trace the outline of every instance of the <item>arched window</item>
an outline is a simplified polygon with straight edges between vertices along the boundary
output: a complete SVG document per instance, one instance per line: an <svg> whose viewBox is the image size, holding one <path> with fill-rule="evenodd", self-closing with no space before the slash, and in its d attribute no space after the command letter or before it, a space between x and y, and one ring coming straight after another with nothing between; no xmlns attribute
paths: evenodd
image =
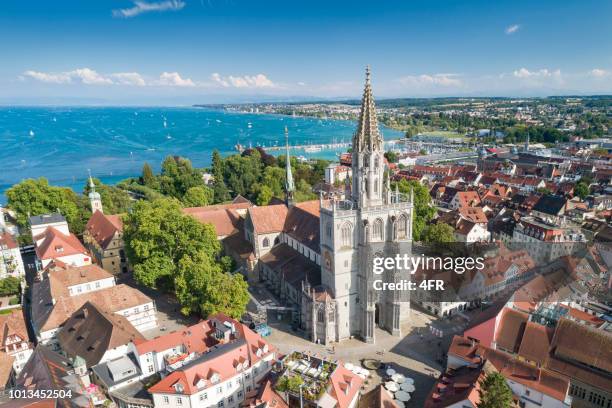
<svg viewBox="0 0 612 408"><path fill-rule="evenodd" d="M352 247L353 228L351 224L347 222L342 226L341 231L342 247Z"/></svg>
<svg viewBox="0 0 612 408"><path fill-rule="evenodd" d="M379 167L379 159L377 155L375 158L374 165L374 167L377 168Z"/></svg>
<svg viewBox="0 0 612 408"><path fill-rule="evenodd" d="M380 219L375 220L373 224L372 231L372 240L375 241L382 241L384 237L384 233L383 231L384 225L383 221L379 218Z"/></svg>
<svg viewBox="0 0 612 408"><path fill-rule="evenodd" d="M280 241L279 237L276 237L274 241L274 245L276 245L280 243Z"/></svg>
<svg viewBox="0 0 612 408"><path fill-rule="evenodd" d="M397 233L398 239L405 239L407 238L408 230L408 217L404 214L403 214L398 218L397 223Z"/></svg>
<svg viewBox="0 0 612 408"><path fill-rule="evenodd" d="M317 312L317 321L320 322L324 322L325 318L325 310L322 308L320 308Z"/></svg>
<svg viewBox="0 0 612 408"><path fill-rule="evenodd" d="M268 238L266 237L265 237L262 242L262 246L265 248L269 247L270 246L270 242Z"/></svg>
<svg viewBox="0 0 612 408"><path fill-rule="evenodd" d="M378 192L378 179L375 179L374 182L374 193L377 194Z"/></svg>

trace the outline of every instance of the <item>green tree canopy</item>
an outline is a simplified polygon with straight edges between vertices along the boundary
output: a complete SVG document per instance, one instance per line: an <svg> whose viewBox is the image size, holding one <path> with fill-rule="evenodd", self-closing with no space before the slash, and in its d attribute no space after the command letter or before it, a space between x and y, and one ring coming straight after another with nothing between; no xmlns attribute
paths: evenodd
<svg viewBox="0 0 612 408"><path fill-rule="evenodd" d="M20 278L10 276L0 280L0 296L9 296L19 294L21 287L21 282Z"/></svg>
<svg viewBox="0 0 612 408"><path fill-rule="evenodd" d="M454 229L450 225L443 223L435 223L426 225L423 230L422 237L422 241L428 244L434 244L451 243L456 241L454 235Z"/></svg>
<svg viewBox="0 0 612 408"><path fill-rule="evenodd" d="M159 178L161 192L165 195L181 199L189 188L204 185L201 173L192 167L191 161L185 158L174 156L167 156L162 165L162 170Z"/></svg>
<svg viewBox="0 0 612 408"><path fill-rule="evenodd" d="M590 193L590 190L589 185L582 181L580 181L575 185L574 190L574 194L584 200Z"/></svg>
<svg viewBox="0 0 612 408"><path fill-rule="evenodd" d="M222 312L238 318L244 311L249 298L245 283L240 275L232 275L226 272L227 262L220 258L220 246L213 226L209 224L202 224L192 217L182 213L180 203L175 199L163 198L152 202L138 201L130 213L124 217L124 236L128 258L134 267L134 275L138 282L150 287L161 287L167 290L172 290L181 304L182 313L200 312L205 318L209 313Z"/></svg>
<svg viewBox="0 0 612 408"><path fill-rule="evenodd" d="M435 208L431 204L431 199L427 187L415 180L408 181L402 178L397 184L398 191L403 194L409 195L412 188L414 197L413 239L418 241L422 240L422 234L426 224L431 220L432 220L436 212ZM395 189L395 184L391 187Z"/></svg>
<svg viewBox="0 0 612 408"><path fill-rule="evenodd" d="M71 231L77 234L82 233L85 223L78 205L79 199L77 195L69 188L50 186L46 178L42 177L38 179L26 179L14 185L5 192L8 200L8 207L15 211L16 215L16 220L20 227L28 228L28 216L40 215L59 211L68 221Z"/></svg>
<svg viewBox="0 0 612 408"><path fill-rule="evenodd" d="M212 204L214 197L214 191L210 188L206 186L198 186L196 187L192 187L188 189L182 199L183 205L186 207L197 207L206 206Z"/></svg>
<svg viewBox="0 0 612 408"><path fill-rule="evenodd" d="M213 181L214 203L221 203L226 201L230 199L229 192L224 180L224 163L219 151L215 149L212 155L212 167Z"/></svg>
<svg viewBox="0 0 612 408"><path fill-rule="evenodd" d="M142 184L148 187L156 189L159 187L155 176L151 167L148 163L145 162L142 169L142 173L141 180Z"/></svg>
<svg viewBox="0 0 612 408"><path fill-rule="evenodd" d="M256 200L256 204L260 206L264 206L268 204L274 195L273 191L269 186L265 185L260 185L258 189L257 197Z"/></svg>
<svg viewBox="0 0 612 408"><path fill-rule="evenodd" d="M485 378L480 381L480 387L479 394L480 400L477 405L478 408L511 408L513 405L513 401L512 392L503 375L498 372L493 372L486 375Z"/></svg>

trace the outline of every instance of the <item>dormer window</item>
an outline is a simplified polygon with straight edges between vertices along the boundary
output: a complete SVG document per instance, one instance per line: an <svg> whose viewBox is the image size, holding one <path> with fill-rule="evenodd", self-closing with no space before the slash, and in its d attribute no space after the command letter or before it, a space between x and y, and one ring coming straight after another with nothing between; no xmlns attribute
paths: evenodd
<svg viewBox="0 0 612 408"><path fill-rule="evenodd" d="M257 349L256 353L257 357L261 357L262 355L262 351L261 349Z"/></svg>
<svg viewBox="0 0 612 408"><path fill-rule="evenodd" d="M64 248L61 246L57 246L56 245L55 250L58 253L62 253L64 252Z"/></svg>
<svg viewBox="0 0 612 408"><path fill-rule="evenodd" d="M266 343L263 347L263 352L266 353L269 351L269 348L267 344Z"/></svg>
<svg viewBox="0 0 612 408"><path fill-rule="evenodd" d="M212 383L216 383L220 381L220 376L216 373L212 375L210 379Z"/></svg>
<svg viewBox="0 0 612 408"><path fill-rule="evenodd" d="M180 383L176 383L174 387L176 392L179 393L183 393L184 389L183 385Z"/></svg>
<svg viewBox="0 0 612 408"><path fill-rule="evenodd" d="M196 382L196 387L199 389L201 389L205 387L206 385L206 380L204 379L199 379L197 383Z"/></svg>

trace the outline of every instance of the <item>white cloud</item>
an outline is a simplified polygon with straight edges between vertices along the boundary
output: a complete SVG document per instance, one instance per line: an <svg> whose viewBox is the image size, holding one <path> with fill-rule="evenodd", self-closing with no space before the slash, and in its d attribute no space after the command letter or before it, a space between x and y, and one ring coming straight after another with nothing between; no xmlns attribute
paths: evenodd
<svg viewBox="0 0 612 408"><path fill-rule="evenodd" d="M508 35L510 35L515 33L522 27L518 24L514 24L509 26L505 29L505 33Z"/></svg>
<svg viewBox="0 0 612 408"><path fill-rule="evenodd" d="M133 1L134 6L130 8L112 10L113 17L125 18L129 18L137 16L144 13L151 12L176 11L183 9L186 4L180 0L168 0L164 1L155 2L139 1Z"/></svg>
<svg viewBox="0 0 612 408"><path fill-rule="evenodd" d="M163 72L160 76L158 81L155 82L155 85L167 86L184 87L193 87L197 85L189 78L182 78L178 72Z"/></svg>
<svg viewBox="0 0 612 408"><path fill-rule="evenodd" d="M92 85L111 84L114 82L109 78L105 77L96 72L96 71L89 68L79 68L71 71L56 73L48 73L30 70L26 71L21 75L24 77L28 77L38 81L47 83L64 84L76 82L80 82L84 84Z"/></svg>
<svg viewBox="0 0 612 408"><path fill-rule="evenodd" d="M602 78L607 76L611 73L603 69L597 68L593 68L589 73L590 76L597 78Z"/></svg>
<svg viewBox="0 0 612 408"><path fill-rule="evenodd" d="M88 68L79 68L74 70L57 73L48 73L30 70L24 72L20 77L21 79L30 78L42 82L60 84L80 83L88 85L114 85L137 86L195 87L196 83L191 78L184 78L177 72L163 72L157 80L146 80L140 73L134 72L122 72L103 75L92 69Z"/></svg>
<svg viewBox="0 0 612 408"><path fill-rule="evenodd" d="M146 82L140 74L136 72L126 72L124 73L115 73L111 75L115 80L116 84L126 85L141 86L145 86Z"/></svg>
<svg viewBox="0 0 612 408"><path fill-rule="evenodd" d="M69 72L68 74L75 78L79 79L82 83L90 85L113 84L112 80L101 75L94 70L87 68L80 68Z"/></svg>
<svg viewBox="0 0 612 408"><path fill-rule="evenodd" d="M424 74L416 76L407 76L403 77L398 80L403 86L418 87L427 87L431 86L438 87L460 87L464 85L458 74L439 73L437 74Z"/></svg>
<svg viewBox="0 0 612 408"><path fill-rule="evenodd" d="M57 74L41 72L32 70L29 70L22 73L22 78L28 77L41 82L50 83L61 84L68 83L72 82L72 78L66 73L57 73Z"/></svg>
<svg viewBox="0 0 612 408"><path fill-rule="evenodd" d="M241 76L223 76L218 73L214 73L210 76L213 82L223 87L246 88L272 88L277 86L264 74L259 74L251 76L247 75Z"/></svg>
<svg viewBox="0 0 612 408"><path fill-rule="evenodd" d="M561 72L559 69L552 71L546 68L535 71L530 71L524 67L513 72L513 76L521 79L525 79L552 78L561 79Z"/></svg>

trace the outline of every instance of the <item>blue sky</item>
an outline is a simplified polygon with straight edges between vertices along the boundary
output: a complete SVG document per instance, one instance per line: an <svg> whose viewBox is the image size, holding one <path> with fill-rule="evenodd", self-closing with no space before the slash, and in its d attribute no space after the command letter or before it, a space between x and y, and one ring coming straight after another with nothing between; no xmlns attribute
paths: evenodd
<svg viewBox="0 0 612 408"><path fill-rule="evenodd" d="M0 103L104 103L177 104L314 97L352 97L361 94L364 66L370 63L377 97L402 97L470 95L531 95L612 93L612 2L608 0L576 1L497 0L493 1L333 1L145 0L97 0L51 1L3 0L0 12Z"/></svg>

